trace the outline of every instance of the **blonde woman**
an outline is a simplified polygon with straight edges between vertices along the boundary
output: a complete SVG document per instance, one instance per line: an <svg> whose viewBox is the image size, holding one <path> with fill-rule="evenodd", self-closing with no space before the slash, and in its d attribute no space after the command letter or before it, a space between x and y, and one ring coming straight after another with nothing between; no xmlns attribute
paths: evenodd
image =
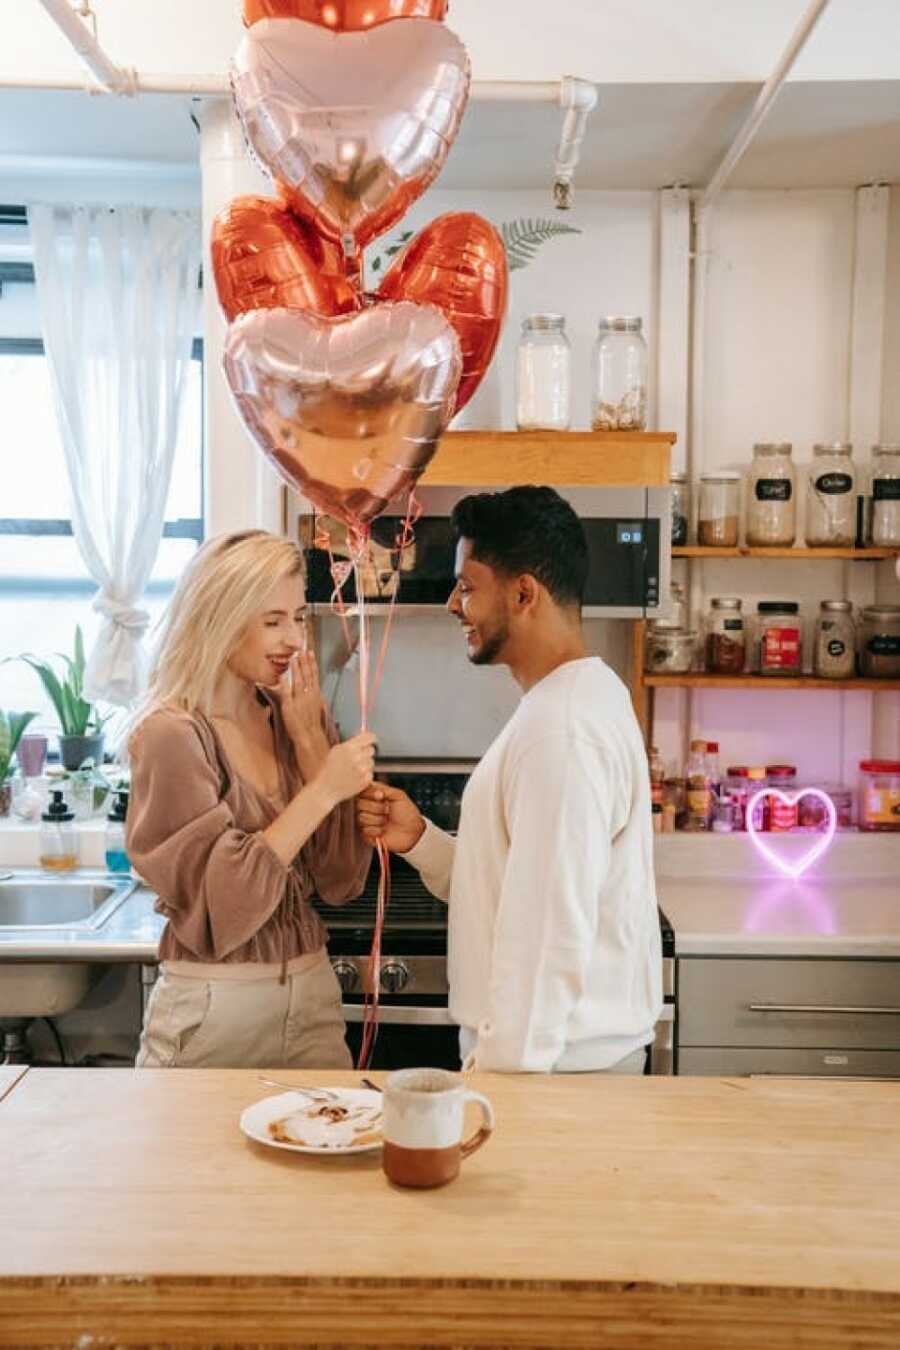
<svg viewBox="0 0 900 1350"><path fill-rule="evenodd" d="M179 584L168 614L145 705L129 738L132 784L127 828L129 854L137 871L158 894L157 909L167 920L160 943L161 972L147 1008L137 1067L348 1067L351 1061L344 1039L340 991L326 952L326 929L309 903L311 894L338 906L361 893L371 856L355 827L353 799L373 780L374 736L364 733L340 745L323 707L314 655L306 650L303 555L293 542L257 530L214 538L199 551Z"/></svg>

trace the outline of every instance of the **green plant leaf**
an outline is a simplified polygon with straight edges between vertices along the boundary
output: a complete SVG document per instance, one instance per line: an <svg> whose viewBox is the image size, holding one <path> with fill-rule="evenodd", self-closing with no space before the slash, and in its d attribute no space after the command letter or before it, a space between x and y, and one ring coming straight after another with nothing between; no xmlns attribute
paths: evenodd
<svg viewBox="0 0 900 1350"><path fill-rule="evenodd" d="M51 666L29 655L23 655L20 659L30 666L38 675L48 696L53 704L56 714L65 735L66 733L65 725L66 709L63 694L63 687Z"/></svg>
<svg viewBox="0 0 900 1350"><path fill-rule="evenodd" d="M508 266L510 271L520 270L533 260L539 247L550 239L562 235L583 233L579 228L549 219L518 218L512 221L502 222L501 233L507 255Z"/></svg>
<svg viewBox="0 0 900 1350"><path fill-rule="evenodd" d="M83 683L83 678L85 667L85 659L83 637L82 631L80 625L76 625L75 636L75 664L78 675L78 692L80 693Z"/></svg>
<svg viewBox="0 0 900 1350"><path fill-rule="evenodd" d="M9 755L14 754L17 748L22 735L29 724L38 714L30 711L22 713L9 713L8 718L10 737Z"/></svg>
<svg viewBox="0 0 900 1350"><path fill-rule="evenodd" d="M9 720L4 712L0 710L0 784L4 781L7 776L12 755L11 744L11 734Z"/></svg>

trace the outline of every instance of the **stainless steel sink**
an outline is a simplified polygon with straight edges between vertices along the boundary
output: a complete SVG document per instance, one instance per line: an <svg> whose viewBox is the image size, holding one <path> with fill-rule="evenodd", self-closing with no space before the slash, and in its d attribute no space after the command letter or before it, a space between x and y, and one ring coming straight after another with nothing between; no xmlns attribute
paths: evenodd
<svg viewBox="0 0 900 1350"><path fill-rule="evenodd" d="M55 877L17 871L7 880L0 880L0 929L5 931L54 929L95 930L104 923L135 888L137 882L131 878L117 878L105 874L86 878L85 874Z"/></svg>

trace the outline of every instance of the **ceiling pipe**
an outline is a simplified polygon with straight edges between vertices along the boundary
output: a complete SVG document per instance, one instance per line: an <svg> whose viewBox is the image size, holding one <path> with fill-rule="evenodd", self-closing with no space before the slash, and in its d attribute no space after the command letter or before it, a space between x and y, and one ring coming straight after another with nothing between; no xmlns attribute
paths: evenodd
<svg viewBox="0 0 900 1350"><path fill-rule="evenodd" d="M46 12L62 32L88 68L102 89L115 94L133 96L137 92L135 71L117 66L103 50L92 31L72 8L68 0L38 0Z"/></svg>

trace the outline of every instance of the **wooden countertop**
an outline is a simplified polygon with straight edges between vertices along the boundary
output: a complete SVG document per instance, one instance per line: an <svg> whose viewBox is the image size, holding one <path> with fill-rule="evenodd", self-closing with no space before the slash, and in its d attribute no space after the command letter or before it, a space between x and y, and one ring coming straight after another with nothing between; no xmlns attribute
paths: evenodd
<svg viewBox="0 0 900 1350"><path fill-rule="evenodd" d="M895 1202L900 1164L900 1085L774 1080L473 1075L472 1084L491 1096L499 1118L496 1134L447 1189L429 1192L392 1190L383 1179L377 1154L324 1158L288 1154L253 1144L237 1130L241 1109L270 1092L251 1071L30 1070L0 1102L0 1344L136 1343L386 1346L760 1347L895 1347L900 1343L900 1209ZM284 1074L292 1082L353 1083L356 1074Z"/></svg>

